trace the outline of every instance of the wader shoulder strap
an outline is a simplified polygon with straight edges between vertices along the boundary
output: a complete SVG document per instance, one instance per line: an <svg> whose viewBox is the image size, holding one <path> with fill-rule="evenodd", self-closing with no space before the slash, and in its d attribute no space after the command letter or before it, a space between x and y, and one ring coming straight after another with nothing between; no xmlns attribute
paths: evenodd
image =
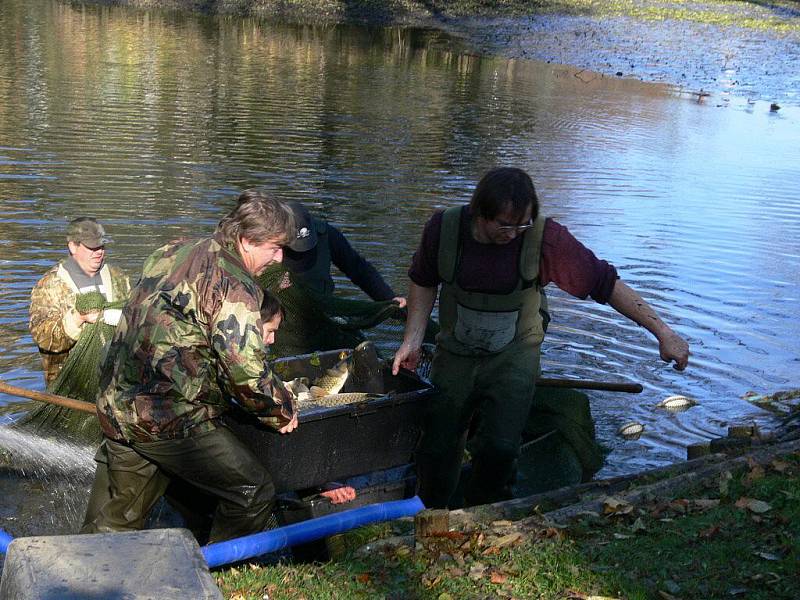
<svg viewBox="0 0 800 600"><path fill-rule="evenodd" d="M546 218L542 214L538 214L534 222L534 226L525 232L521 253L520 262L520 276L524 283L529 284L535 280L538 276L544 227Z"/></svg>
<svg viewBox="0 0 800 600"><path fill-rule="evenodd" d="M461 215L463 207L458 206L449 208L444 211L442 220L439 243L439 249L437 258L439 275L443 281L449 284L454 281L456 267L458 260L460 240L460 231Z"/></svg>
<svg viewBox="0 0 800 600"><path fill-rule="evenodd" d="M80 291L69 273L63 264L59 264L57 271L57 277L63 281L69 288L73 292L77 294Z"/></svg>

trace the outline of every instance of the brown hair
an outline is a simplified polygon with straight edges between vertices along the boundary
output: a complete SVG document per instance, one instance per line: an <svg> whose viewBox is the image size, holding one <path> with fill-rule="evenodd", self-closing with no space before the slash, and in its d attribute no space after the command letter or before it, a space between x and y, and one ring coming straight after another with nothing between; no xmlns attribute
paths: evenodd
<svg viewBox="0 0 800 600"><path fill-rule="evenodd" d="M269 241L283 246L294 237L295 225L292 211L284 203L269 196L263 191L251 189L241 193L237 201L236 207L221 220L217 227L217 234L221 235L224 241L230 243L235 243L244 238L255 244L261 244Z"/></svg>
<svg viewBox="0 0 800 600"><path fill-rule="evenodd" d="M509 167L499 167L490 170L481 178L474 191L470 204L470 208L473 216L480 216L488 220L495 218L508 207L517 215L522 215L530 205L532 220L537 217L539 208L537 195L532 181L529 175L521 169Z"/></svg>

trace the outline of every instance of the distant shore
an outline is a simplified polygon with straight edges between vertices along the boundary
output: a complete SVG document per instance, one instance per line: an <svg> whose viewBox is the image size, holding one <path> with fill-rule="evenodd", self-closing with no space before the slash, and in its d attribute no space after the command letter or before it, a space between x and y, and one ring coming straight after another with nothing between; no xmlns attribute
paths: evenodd
<svg viewBox="0 0 800 600"><path fill-rule="evenodd" d="M617 0L599 6L589 0L166 0L94 0L92 3L261 18L293 24L348 24L433 28L458 38L477 53L569 65L609 76L633 78L672 85L700 96L710 93L721 106L731 99L763 100L771 103L800 105L800 3L793 0L776 0L770 3L689 0L675 5L646 1Z"/></svg>

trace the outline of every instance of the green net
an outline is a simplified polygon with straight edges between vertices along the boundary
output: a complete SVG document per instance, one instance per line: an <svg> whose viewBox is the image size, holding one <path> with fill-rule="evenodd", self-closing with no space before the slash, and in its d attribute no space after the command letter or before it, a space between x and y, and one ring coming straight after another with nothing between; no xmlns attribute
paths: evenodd
<svg viewBox="0 0 800 600"><path fill-rule="evenodd" d="M49 392L94 404L99 388L100 368L115 328L99 319L94 323L87 323L83 328L79 338L71 350L67 359L57 378L48 387ZM41 403L18 422L18 426L35 426L38 435L64 437L99 442L102 436L97 420L93 414L51 404ZM100 292L90 292L76 296L76 311L83 313L110 308L121 308L124 302L108 303Z"/></svg>
<svg viewBox="0 0 800 600"><path fill-rule="evenodd" d="M323 294L294 279L289 271L278 263L269 267L259 278L260 285L274 294L281 302L285 315L273 345L270 349L271 356L275 358L343 348L353 348L366 339L363 331L382 326L383 342L392 337L401 338L406 312L393 301L377 301L346 298L328 294ZM432 341L439 328L430 320L426 334L426 341Z"/></svg>

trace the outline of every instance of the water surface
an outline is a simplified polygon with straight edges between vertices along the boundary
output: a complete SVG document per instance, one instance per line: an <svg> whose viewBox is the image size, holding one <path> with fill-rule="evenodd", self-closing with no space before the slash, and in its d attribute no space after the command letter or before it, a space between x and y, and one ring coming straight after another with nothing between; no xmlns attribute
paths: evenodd
<svg viewBox="0 0 800 600"><path fill-rule="evenodd" d="M27 331L28 294L37 279L65 253L64 232L67 219L86 214L100 218L114 239L109 258L135 277L146 255L170 238L207 235L243 188L264 187L287 199L300 199L339 227L400 293L406 289L405 274L424 222L434 209L466 202L477 179L492 165L520 166L533 175L544 209L620 272L692 345L691 366L681 375L660 361L653 337L606 307L550 291L554 321L543 349L546 375L642 382L642 395L591 394L600 440L612 450L602 475L626 473L683 459L686 445L724 434L728 423L754 420L769 428L771 417L740 399L744 392L799 387L800 213L800 113L791 107L770 113L768 104L743 102L724 109L700 103L667 87L599 77L567 67L467 55L440 33L413 30L280 26L253 20L217 19L110 8L68 6L46 0L4 0L0 22L0 378L17 385L43 389L38 355ZM679 415L655 411L653 405L674 392L694 396L701 404ZM618 440L614 431L628 420L642 421L648 429L639 441ZM380 346L389 351L399 343L385 331ZM347 280L337 279L342 293L357 294ZM18 402L0 395L0 405Z"/></svg>

